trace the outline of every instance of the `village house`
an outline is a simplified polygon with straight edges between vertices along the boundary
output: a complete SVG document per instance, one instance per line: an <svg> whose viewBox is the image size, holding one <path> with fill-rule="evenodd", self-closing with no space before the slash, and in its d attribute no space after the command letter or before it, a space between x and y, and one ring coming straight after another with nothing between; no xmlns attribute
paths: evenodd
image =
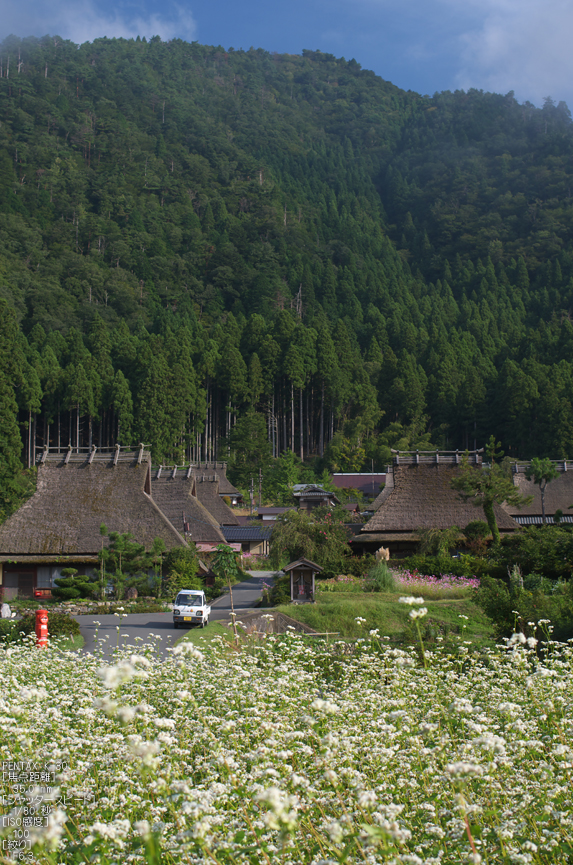
<svg viewBox="0 0 573 865"><path fill-rule="evenodd" d="M452 489L451 482L461 471L462 454L455 452L436 451L430 452L394 452L394 457L386 478L386 485L373 504L374 515L351 541L354 552L373 552L382 546L389 549L392 556L406 556L416 551L419 541L419 532L429 528L444 529L456 526L462 530L472 521L485 519L482 509L463 499L458 492ZM513 532L519 527L516 522L501 506L495 505L494 510L500 533ZM473 451L468 454L469 463L478 472L482 468L482 451Z"/></svg>
<svg viewBox="0 0 573 865"><path fill-rule="evenodd" d="M363 472L359 473L341 472L332 474L332 480L337 489L354 490L363 496L368 499L375 499L386 482L386 473L376 472L367 473Z"/></svg>
<svg viewBox="0 0 573 865"><path fill-rule="evenodd" d="M219 523L196 496L196 478L192 466L185 468L161 466L152 471L152 494L154 500L162 511L189 543L215 545L226 542ZM223 501L224 508L229 510Z"/></svg>
<svg viewBox="0 0 573 865"><path fill-rule="evenodd" d="M573 524L573 510L569 510L573 503L573 462L565 460L552 461L558 473L557 477L548 483L545 490L545 512L547 524L554 524L558 522L565 524ZM541 491L539 485L527 479L526 474L530 463L517 463L512 466L512 479L514 484L524 496L533 496L531 503L519 509L506 504L502 505L504 509L520 526L535 525L542 525L543 521Z"/></svg>
<svg viewBox="0 0 573 865"><path fill-rule="evenodd" d="M157 536L163 540L167 549L193 543L200 552L213 551L219 543L227 543L222 526L238 526L238 519L225 500L240 501L241 495L226 478L226 464L208 463L186 467L164 466L152 469L150 453L142 446L136 451L124 450L117 444L114 449L102 451L96 448L75 450L70 448L61 453L44 447L37 460L38 474L36 493L0 527L0 586L3 597L30 596L38 589L50 590L64 567L75 567L79 573L91 573L98 564L98 555L106 541L99 532L103 523L109 531L128 532L149 549ZM249 549L268 549L268 538L229 542L238 553L248 544Z"/></svg>
<svg viewBox="0 0 573 865"><path fill-rule="evenodd" d="M264 522L273 522L277 520L277 518L288 512L297 509L294 507L268 507L265 506L257 508L257 518Z"/></svg>
<svg viewBox="0 0 573 865"><path fill-rule="evenodd" d="M227 464L224 462L209 462L205 461L193 464L193 470L196 475L216 475L218 482L218 495L222 498L228 498L232 507L242 504L243 498L242 494L228 479L226 473Z"/></svg>
<svg viewBox="0 0 573 865"><path fill-rule="evenodd" d="M156 536L163 540L167 549L187 545L183 533L174 526L152 498L151 455L142 445L137 451L123 451L117 446L113 451L97 452L95 446L89 451L74 452L70 447L63 453L52 452L45 448L38 461L37 490L23 506L0 526L0 556L2 597L7 600L17 596L32 596L36 589L50 589L65 567L74 567L81 573L90 573L98 563L98 554L105 542L99 530L103 523L109 531L130 532L136 541L150 548Z"/></svg>
<svg viewBox="0 0 573 865"><path fill-rule="evenodd" d="M221 528L226 542L231 545L240 544L240 551L245 555L268 555L269 551L270 539L272 531L272 526L262 524L259 526L245 525L233 526L225 526Z"/></svg>
<svg viewBox="0 0 573 865"><path fill-rule="evenodd" d="M223 499L220 493L220 478L218 474L206 474L198 471L193 474L194 480L194 494L201 503L215 519L220 526L229 525L238 525L239 522L236 515Z"/></svg>
<svg viewBox="0 0 573 865"><path fill-rule="evenodd" d="M299 509L309 511L317 507L324 506L330 507L341 503L333 492L327 491L317 484L295 484L293 487L293 495L297 502Z"/></svg>

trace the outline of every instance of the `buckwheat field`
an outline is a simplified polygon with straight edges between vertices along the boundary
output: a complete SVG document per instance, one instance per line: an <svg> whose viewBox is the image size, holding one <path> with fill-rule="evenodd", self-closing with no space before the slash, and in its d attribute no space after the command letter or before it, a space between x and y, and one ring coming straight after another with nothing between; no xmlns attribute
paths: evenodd
<svg viewBox="0 0 573 865"><path fill-rule="evenodd" d="M479 654L461 640L456 652L395 649L368 631L352 648L314 643L296 635L272 636L231 649L215 643L201 652L187 643L175 648L168 662L155 661L153 644L119 650L112 665L92 656L53 648L15 647L0 650L1 761L31 761L52 767L57 779L50 793L27 784L20 800L14 799L5 774L2 812L13 817L2 830L3 856L38 863L255 863L330 863L396 863L434 865L441 863L564 863L573 862L573 806L571 800L573 691L571 647L516 637L505 646ZM32 814L41 799L50 812L47 819L24 823L23 813ZM9 841L28 840L26 853L10 852Z"/></svg>

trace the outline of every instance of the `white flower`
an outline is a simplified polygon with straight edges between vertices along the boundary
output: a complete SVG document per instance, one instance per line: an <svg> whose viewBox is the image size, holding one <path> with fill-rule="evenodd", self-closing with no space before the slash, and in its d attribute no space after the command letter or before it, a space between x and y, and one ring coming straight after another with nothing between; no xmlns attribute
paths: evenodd
<svg viewBox="0 0 573 865"><path fill-rule="evenodd" d="M457 762L446 765L446 773L455 777L459 777L475 775L483 775L483 770L480 765L462 761Z"/></svg>
<svg viewBox="0 0 573 865"><path fill-rule="evenodd" d="M129 706L120 706L117 710L117 717L124 723L128 723L132 721L136 714L136 708Z"/></svg>
<svg viewBox="0 0 573 865"><path fill-rule="evenodd" d="M293 786L296 787L306 788L311 784L307 778L296 773L293 773L290 780Z"/></svg>
<svg viewBox="0 0 573 865"><path fill-rule="evenodd" d="M399 598L399 603L410 605L410 606L424 603L424 598L422 597L407 596L403 596Z"/></svg>
<svg viewBox="0 0 573 865"><path fill-rule="evenodd" d="M146 741L137 735L128 737L129 747L133 755L141 759L143 765L154 767L158 765L157 755L160 750L160 744L156 741Z"/></svg>
<svg viewBox="0 0 573 865"><path fill-rule="evenodd" d="M339 822L333 821L325 828L332 842L336 844L341 844L344 838L344 832L342 827Z"/></svg>
<svg viewBox="0 0 573 865"><path fill-rule="evenodd" d="M310 708L325 714L337 714L340 710L337 704L328 700L323 700L318 698L313 701Z"/></svg>
<svg viewBox="0 0 573 865"><path fill-rule="evenodd" d="M116 689L122 684L128 682L136 675L137 671L133 665L127 662L124 662L117 665L104 667L98 671L98 675L105 687L112 690Z"/></svg>
<svg viewBox="0 0 573 865"><path fill-rule="evenodd" d="M364 790L359 793L358 799L358 804L361 806L359 807L368 809L372 808L376 805L377 801L377 796L373 791L369 790Z"/></svg>
<svg viewBox="0 0 573 865"><path fill-rule="evenodd" d="M186 655L200 661L204 660L204 655L190 643L184 642L174 647L172 650L174 655Z"/></svg>
<svg viewBox="0 0 573 865"><path fill-rule="evenodd" d="M130 661L133 666L140 665L149 668L152 666L148 658L142 655L132 654L130 658Z"/></svg>
<svg viewBox="0 0 573 865"><path fill-rule="evenodd" d="M176 723L173 719L167 718L157 718L153 720L154 725L159 728L169 729L173 729L176 727Z"/></svg>
<svg viewBox="0 0 573 865"><path fill-rule="evenodd" d="M136 821L133 825L133 831L145 838L149 838L151 834L151 828L149 822L146 820Z"/></svg>
<svg viewBox="0 0 573 865"><path fill-rule="evenodd" d="M269 808L269 813L265 815L265 823L270 828L291 831L296 827L298 798L290 795L278 788L273 786L262 790L256 797L257 801L267 804Z"/></svg>
<svg viewBox="0 0 573 865"><path fill-rule="evenodd" d="M428 608L423 607L417 610L412 610L409 615L411 619L415 620L416 619L422 618L426 616L428 612Z"/></svg>
<svg viewBox="0 0 573 865"><path fill-rule="evenodd" d="M32 845L36 844L46 847L51 850L57 849L62 835L64 831L64 823L68 820L66 812L62 809L56 808L47 816L47 824L40 827L35 827L30 829L30 840Z"/></svg>

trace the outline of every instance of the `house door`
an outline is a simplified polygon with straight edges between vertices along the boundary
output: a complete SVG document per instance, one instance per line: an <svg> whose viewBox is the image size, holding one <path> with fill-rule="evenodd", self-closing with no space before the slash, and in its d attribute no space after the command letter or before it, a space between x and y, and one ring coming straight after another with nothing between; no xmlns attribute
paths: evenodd
<svg viewBox="0 0 573 865"><path fill-rule="evenodd" d="M27 571L25 572L20 572L18 576L18 592L20 597L33 597L35 585L35 572L31 571Z"/></svg>

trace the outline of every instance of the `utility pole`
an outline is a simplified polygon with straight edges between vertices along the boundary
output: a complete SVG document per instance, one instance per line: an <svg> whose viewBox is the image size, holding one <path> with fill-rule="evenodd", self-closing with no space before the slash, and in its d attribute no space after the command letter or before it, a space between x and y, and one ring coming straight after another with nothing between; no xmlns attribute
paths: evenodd
<svg viewBox="0 0 573 865"><path fill-rule="evenodd" d="M251 476L250 491L250 512L251 518L253 514L254 494L254 482L252 477Z"/></svg>
<svg viewBox="0 0 573 865"><path fill-rule="evenodd" d="M261 468L259 468L259 509L262 505L262 481L263 477Z"/></svg>

